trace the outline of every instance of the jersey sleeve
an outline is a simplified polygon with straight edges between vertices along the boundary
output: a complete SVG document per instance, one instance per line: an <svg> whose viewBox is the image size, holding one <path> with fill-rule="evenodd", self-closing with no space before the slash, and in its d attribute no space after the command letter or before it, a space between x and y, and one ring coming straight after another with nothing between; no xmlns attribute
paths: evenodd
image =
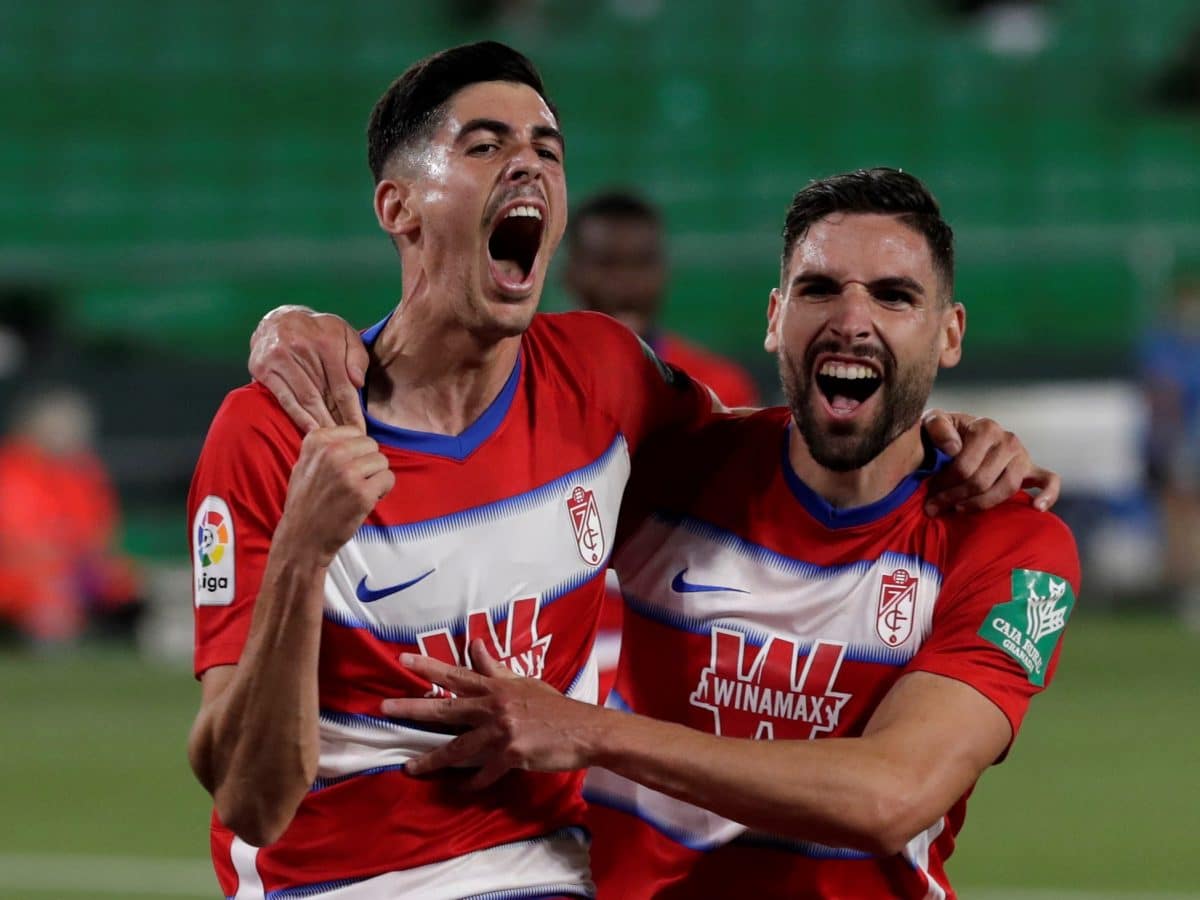
<svg viewBox="0 0 1200 900"><path fill-rule="evenodd" d="M193 566L193 600L195 623L194 669L197 676L213 666L238 663L246 639L254 606L260 587L274 530L281 516L291 470L299 451L300 435L261 387L254 385L230 393L211 424L194 474L188 499L189 537Z"/></svg>
<svg viewBox="0 0 1200 900"><path fill-rule="evenodd" d="M993 702L1007 716L1015 739L1031 698L1049 685L1057 667L1062 635L1073 609L1080 584L1080 565L1073 537L1063 522L1051 514L1034 511L1028 504L1017 501L976 516L971 535L955 547L934 612L931 634L905 671L924 671L964 681Z"/></svg>
<svg viewBox="0 0 1200 900"><path fill-rule="evenodd" d="M662 361L643 340L622 324L606 316L593 313L581 313L589 318L601 365L593 367L596 398L617 422L633 454L650 438L673 432L685 432L703 422L713 412L713 396L709 389L677 367Z"/></svg>

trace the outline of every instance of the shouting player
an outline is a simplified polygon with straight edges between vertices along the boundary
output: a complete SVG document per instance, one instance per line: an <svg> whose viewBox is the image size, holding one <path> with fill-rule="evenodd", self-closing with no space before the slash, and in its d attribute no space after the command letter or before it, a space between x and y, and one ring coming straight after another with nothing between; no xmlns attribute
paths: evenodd
<svg viewBox="0 0 1200 900"><path fill-rule="evenodd" d="M256 384L231 393L213 421L190 495L196 575L197 672L202 674L202 704L188 744L193 768L216 802L211 847L226 896L459 897L503 888L523 897L591 894L579 774L518 776L480 795L406 775L404 762L447 738L418 724L387 720L379 712L382 699L429 689L398 664L400 652L427 653L449 664L464 661L467 640L482 637L505 664L580 699L595 700L596 674L591 648L630 455L652 431L685 425L712 410L709 392L657 361L624 326L597 314L534 316L550 257L562 235L566 216L564 141L536 70L523 56L496 43L447 50L413 66L388 89L373 111L368 133L376 216L397 247L403 271L403 304L364 338L373 362L365 394L366 435L354 427L319 428L302 437L267 391Z"/></svg>
<svg viewBox="0 0 1200 900"><path fill-rule="evenodd" d="M471 783L483 788L511 769L555 772L593 765L587 793L593 809L593 868L602 897L738 897L941 898L954 896L943 868L964 818L966 797L983 771L1006 755L1032 697L1050 683L1080 578L1072 535L1058 518L1034 510L1025 494L983 513L931 518L923 510L928 480L947 460L922 438L919 418L938 369L959 362L965 311L953 298L953 238L932 196L915 177L877 168L817 181L797 194L787 215L780 286L770 296L766 347L776 354L788 408L713 420L685 439L667 436L640 458L615 560L628 603L622 664L610 710L568 700L545 685L512 677L479 643L471 646L476 672L409 655L404 664L450 694L439 699L397 699L383 704L389 715L469 730L408 765L414 776L469 762L482 765Z"/></svg>
<svg viewBox="0 0 1200 900"><path fill-rule="evenodd" d="M443 729L383 716L384 700L438 692L398 661L401 653L424 654L449 666L468 662L467 642L481 640L499 663L579 700L593 701L597 684L592 645L620 503L633 452L655 434L682 433L712 413L709 393L666 365L618 322L596 314L535 315L549 259L562 234L566 207L562 136L536 70L511 49L488 42L446 51L416 64L391 86L374 109L368 133L376 216L400 253L403 301L387 319L355 341L370 361L363 397L346 404L346 342L339 347L343 375L327 394L349 423L337 428L323 406L304 414L288 377L262 377L283 394L279 404L258 384L231 392L211 426L191 490L198 672L203 700L188 745L193 769L215 799L211 850L227 897L458 898L499 891L510 897L590 896L581 773L518 773L475 793L458 778L418 780L405 771L406 762L451 740ZM968 432L963 467L1007 493L1031 469L1026 455L991 426ZM287 341L270 325L259 334L268 365L286 376ZM340 322L297 317L340 335Z"/></svg>

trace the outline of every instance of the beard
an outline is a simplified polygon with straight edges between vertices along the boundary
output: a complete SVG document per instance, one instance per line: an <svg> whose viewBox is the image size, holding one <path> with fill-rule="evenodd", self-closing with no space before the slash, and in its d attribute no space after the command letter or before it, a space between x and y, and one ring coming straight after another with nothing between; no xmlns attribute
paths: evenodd
<svg viewBox="0 0 1200 900"><path fill-rule="evenodd" d="M919 420L931 390L936 373L936 365L925 365L923 360L900 369L894 356L886 348L860 345L848 347L833 341L818 341L809 347L800 366L781 347L778 357L781 385L793 418L814 460L824 468L838 472L847 472L862 468L879 456L891 443ZM879 410L873 419L865 423L835 421L823 427L818 422L816 393L820 390L814 383L815 360L823 352L874 360L882 371L881 383L876 392L879 396Z"/></svg>

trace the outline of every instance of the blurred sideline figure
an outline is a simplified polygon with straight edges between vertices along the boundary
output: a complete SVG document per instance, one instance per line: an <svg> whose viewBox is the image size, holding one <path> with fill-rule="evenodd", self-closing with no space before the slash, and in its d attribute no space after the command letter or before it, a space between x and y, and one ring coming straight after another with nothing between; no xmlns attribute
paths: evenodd
<svg viewBox="0 0 1200 900"><path fill-rule="evenodd" d="M622 322L641 337L664 362L677 366L712 389L728 408L757 406L760 402L757 388L750 376L739 364L662 329L659 320L667 294L668 264L660 212L646 200L631 192L611 189L592 195L573 212L567 228L567 255L564 284L579 308L605 313Z"/></svg>
<svg viewBox="0 0 1200 900"><path fill-rule="evenodd" d="M1200 274L1179 279L1163 321L1148 333L1142 347L1142 372L1149 410L1149 430L1146 449L1148 481L1158 503L1165 539L1164 582L1174 601L1181 603L1186 617L1200 628Z"/></svg>
<svg viewBox="0 0 1200 900"><path fill-rule="evenodd" d="M617 319L639 335L664 362L676 366L712 389L726 406L733 408L758 406L758 389L749 375L740 365L662 329L659 320L667 294L668 266L660 211L646 200L628 190L608 189L590 196L572 213L566 233L567 257L563 283L579 308L603 313ZM623 601L615 571L609 570L604 608L595 645L600 673L599 698L605 699L615 680L622 624Z"/></svg>
<svg viewBox="0 0 1200 900"><path fill-rule="evenodd" d="M32 396L16 413L10 433L0 447L0 617L38 645L62 644L79 638L91 622L106 630L129 632L141 609L137 578L131 562L114 550L119 528L119 505L103 465L93 450L94 414L86 399L71 389L55 389Z"/></svg>

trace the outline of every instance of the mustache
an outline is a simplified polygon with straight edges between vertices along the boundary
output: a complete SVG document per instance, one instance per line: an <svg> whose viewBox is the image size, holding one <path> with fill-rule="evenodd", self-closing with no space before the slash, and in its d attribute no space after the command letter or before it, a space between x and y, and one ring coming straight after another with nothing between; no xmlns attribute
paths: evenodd
<svg viewBox="0 0 1200 900"><path fill-rule="evenodd" d="M506 204L515 199L535 199L545 203L547 199L535 187L523 185L507 191L495 198L486 208L483 218L483 224L486 226L491 224L499 210Z"/></svg>
<svg viewBox="0 0 1200 900"><path fill-rule="evenodd" d="M883 346L864 343L848 343L831 338L824 338L813 343L805 352L803 373L807 379L813 371L816 359L823 354L830 354L862 360L870 360L877 363L886 380L890 380L896 371L896 363L894 355Z"/></svg>

